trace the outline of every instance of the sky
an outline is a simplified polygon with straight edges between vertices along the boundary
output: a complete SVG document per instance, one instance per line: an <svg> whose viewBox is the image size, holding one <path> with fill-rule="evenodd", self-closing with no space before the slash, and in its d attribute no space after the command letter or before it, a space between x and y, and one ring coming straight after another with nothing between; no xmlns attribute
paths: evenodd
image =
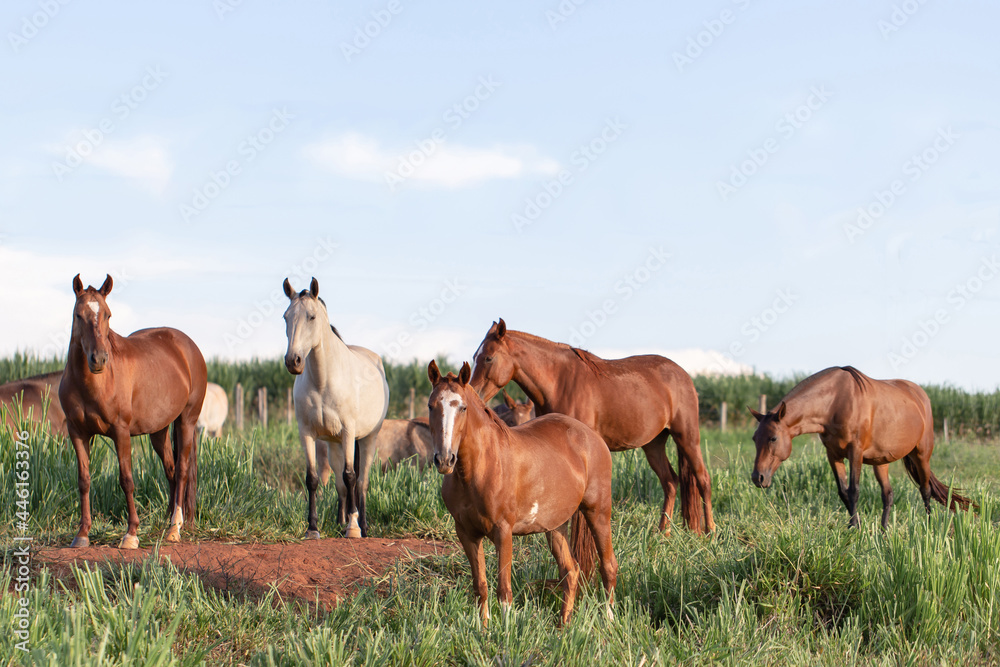
<svg viewBox="0 0 1000 667"><path fill-rule="evenodd" d="M209 358L275 357L285 353L283 278L301 290L315 275L332 320L345 339L398 361L438 357L468 361L493 321L612 357L653 351L677 358L690 372L752 370L782 376L850 364L871 375L993 391L1000 382L1000 166L1000 40L995 39L1000 8L993 2L720 0L708 3L578 0L435 3L389 0L342 3L211 0L158 3L90 3L68 0L5 1L0 8L0 280L0 353L66 354L73 302L72 277L97 286L111 273L112 328L123 334L148 326L173 326L190 334Z"/></svg>

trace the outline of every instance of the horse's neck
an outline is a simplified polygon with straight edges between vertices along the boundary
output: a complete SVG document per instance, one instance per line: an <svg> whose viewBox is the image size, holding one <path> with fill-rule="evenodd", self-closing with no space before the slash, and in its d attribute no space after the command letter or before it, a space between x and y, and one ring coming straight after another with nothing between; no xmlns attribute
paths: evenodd
<svg viewBox="0 0 1000 667"><path fill-rule="evenodd" d="M822 388L812 385L797 392L793 396L783 399L786 406L786 414L782 421L787 425L793 438L804 434L824 432L828 425L831 400L820 394L825 393Z"/></svg>
<svg viewBox="0 0 1000 667"><path fill-rule="evenodd" d="M90 372L88 362L81 342L76 338L71 338L67 359L66 372L71 373L82 381L77 386L83 388L96 395L103 394L103 388L109 385L114 386L117 373L117 366L120 362L119 356L124 346L125 338L117 334L113 330L109 330L108 339L108 359L102 372L98 374Z"/></svg>
<svg viewBox="0 0 1000 667"><path fill-rule="evenodd" d="M518 336L516 354L518 367L513 379L534 403L536 408L536 414L544 414L554 411L552 404L559 397L562 375L570 371L574 360L564 359L567 354L572 355L572 351L556 346L550 342Z"/></svg>
<svg viewBox="0 0 1000 667"><path fill-rule="evenodd" d="M316 388L322 388L329 384L334 377L347 377L341 371L345 365L350 363L350 358L353 353L345 343L330 330L326 330L323 335L319 344L310 351L305 361L309 374Z"/></svg>
<svg viewBox="0 0 1000 667"><path fill-rule="evenodd" d="M478 494L483 495L496 486L496 482L503 479L503 458L500 443L502 436L502 430L487 413L487 408L480 404L470 407L459 460L460 471L456 471L467 486L475 490Z"/></svg>

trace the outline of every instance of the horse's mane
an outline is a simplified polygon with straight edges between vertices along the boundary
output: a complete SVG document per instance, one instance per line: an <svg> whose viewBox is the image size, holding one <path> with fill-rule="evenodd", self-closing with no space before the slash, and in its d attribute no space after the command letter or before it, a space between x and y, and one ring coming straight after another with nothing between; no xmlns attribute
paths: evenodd
<svg viewBox="0 0 1000 667"><path fill-rule="evenodd" d="M334 325L331 324L331 329L334 334L342 341L343 341L343 339L339 332Z"/></svg>
<svg viewBox="0 0 1000 667"><path fill-rule="evenodd" d="M564 343L552 341L543 337L520 331L512 332L507 333L514 333L530 341L546 344L561 350L571 351L581 361L593 372L599 376L607 375L601 364L605 360L586 350L576 348Z"/></svg>
<svg viewBox="0 0 1000 667"><path fill-rule="evenodd" d="M844 366L839 369L847 372L851 375L861 392L866 392L870 387L871 380L866 376L855 368L851 366Z"/></svg>

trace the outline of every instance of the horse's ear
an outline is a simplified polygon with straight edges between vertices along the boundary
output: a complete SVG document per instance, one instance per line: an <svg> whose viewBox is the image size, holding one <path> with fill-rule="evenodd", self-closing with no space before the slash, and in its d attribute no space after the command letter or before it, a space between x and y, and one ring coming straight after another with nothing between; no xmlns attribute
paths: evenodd
<svg viewBox="0 0 1000 667"><path fill-rule="evenodd" d="M283 280L283 289L286 296L290 299L292 299L294 295L294 291L287 277Z"/></svg>
<svg viewBox="0 0 1000 667"><path fill-rule="evenodd" d="M516 406L516 403L513 398L509 396L505 390L503 392L504 403L508 406L507 407L513 410Z"/></svg>
<svg viewBox="0 0 1000 667"><path fill-rule="evenodd" d="M313 277L310 283L310 292L313 297L317 298L319 294L319 284L317 278Z"/></svg>
<svg viewBox="0 0 1000 667"><path fill-rule="evenodd" d="M759 412L748 406L747 408L752 415L756 420L757 422L761 422L764 419L765 415Z"/></svg>
<svg viewBox="0 0 1000 667"><path fill-rule="evenodd" d="M526 400L525 405L532 409L534 408L534 404L532 400L530 398L526 398Z"/></svg>
<svg viewBox="0 0 1000 667"><path fill-rule="evenodd" d="M471 367L467 361L465 361L459 373L459 380L462 385L468 385L471 378L472 372Z"/></svg>
<svg viewBox="0 0 1000 667"><path fill-rule="evenodd" d="M436 363L436 360L432 359L428 366L428 376L432 386L436 385L440 382L441 378L440 371Z"/></svg>
<svg viewBox="0 0 1000 667"><path fill-rule="evenodd" d="M100 294L105 297L109 294L113 286L113 278L108 273L104 282L99 290Z"/></svg>
<svg viewBox="0 0 1000 667"><path fill-rule="evenodd" d="M500 318L497 324L496 334L498 338L502 338L505 334L507 329L504 319Z"/></svg>
<svg viewBox="0 0 1000 667"><path fill-rule="evenodd" d="M784 417L786 413L786 405L783 400L778 406L775 411L776 416L776 420L780 422Z"/></svg>
<svg viewBox="0 0 1000 667"><path fill-rule="evenodd" d="M72 282L73 289L76 296L79 296L83 291L83 287L79 272L74 278Z"/></svg>

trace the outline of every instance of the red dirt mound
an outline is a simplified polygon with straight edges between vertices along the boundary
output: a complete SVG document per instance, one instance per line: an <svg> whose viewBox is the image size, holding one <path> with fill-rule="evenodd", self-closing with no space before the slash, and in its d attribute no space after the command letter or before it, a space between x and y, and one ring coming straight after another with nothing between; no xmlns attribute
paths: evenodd
<svg viewBox="0 0 1000 667"><path fill-rule="evenodd" d="M317 601L328 609L352 594L357 585L384 576L397 561L453 551L453 544L413 539L352 539L334 538L285 544L230 544L213 542L162 544L159 551L161 560L169 560L181 571L198 575L206 584L223 591L259 596L267 593L273 584L286 601L295 599L311 604ZM123 563L143 561L151 556L152 549L123 550L106 546L82 548L42 548L32 556L35 566L48 566L58 578L68 577L71 563Z"/></svg>

